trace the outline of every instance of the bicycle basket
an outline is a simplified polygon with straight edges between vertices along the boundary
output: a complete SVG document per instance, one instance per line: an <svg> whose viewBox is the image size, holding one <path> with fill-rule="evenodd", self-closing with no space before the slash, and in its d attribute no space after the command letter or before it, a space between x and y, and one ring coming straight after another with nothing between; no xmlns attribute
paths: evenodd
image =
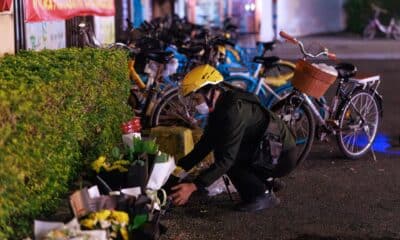
<svg viewBox="0 0 400 240"><path fill-rule="evenodd" d="M318 98L322 97L328 89L333 83L337 77L337 73L325 71L303 60L298 60L296 64L296 68L292 82L293 86L302 92L308 95L313 97Z"/></svg>

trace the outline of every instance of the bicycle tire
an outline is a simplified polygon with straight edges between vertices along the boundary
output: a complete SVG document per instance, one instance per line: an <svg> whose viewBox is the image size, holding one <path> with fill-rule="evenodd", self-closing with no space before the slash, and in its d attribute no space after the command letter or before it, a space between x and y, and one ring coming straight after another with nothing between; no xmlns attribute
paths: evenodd
<svg viewBox="0 0 400 240"><path fill-rule="evenodd" d="M400 26L396 25L393 27L392 34L393 39L398 40L400 39Z"/></svg>
<svg viewBox="0 0 400 240"><path fill-rule="evenodd" d="M374 38L376 34L376 28L374 24L372 23L368 25L364 28L363 33L363 38L366 39L370 40Z"/></svg>
<svg viewBox="0 0 400 240"><path fill-rule="evenodd" d="M370 92L363 90L356 90L349 99L343 102L337 117L339 121L339 131L336 137L339 147L343 154L347 157L353 159L359 158L366 154L371 147L376 137L377 132L380 119L379 107L376 99ZM358 132L364 132L364 135L358 135ZM372 126L372 132L370 129ZM346 134L348 130L349 134Z"/></svg>
<svg viewBox="0 0 400 240"><path fill-rule="evenodd" d="M184 101L189 99L180 96L178 89L172 89L160 98L155 107L150 119L151 127L162 126L182 126L194 128L200 125L196 125L193 121L196 111L194 105L190 106ZM176 111L169 114L165 111L171 110L173 107L172 111ZM189 107L186 111L185 109Z"/></svg>
<svg viewBox="0 0 400 240"><path fill-rule="evenodd" d="M289 96L282 100L273 106L271 110L280 116L284 121L295 137L296 139L296 149L298 158L297 161L297 166L303 164L310 152L312 147L315 136L315 120L312 112L310 108L306 104L301 104L292 110L287 109L292 109L288 100ZM301 137L300 121L304 121L307 129L304 131L305 135ZM294 118L296 122L292 122L292 118Z"/></svg>

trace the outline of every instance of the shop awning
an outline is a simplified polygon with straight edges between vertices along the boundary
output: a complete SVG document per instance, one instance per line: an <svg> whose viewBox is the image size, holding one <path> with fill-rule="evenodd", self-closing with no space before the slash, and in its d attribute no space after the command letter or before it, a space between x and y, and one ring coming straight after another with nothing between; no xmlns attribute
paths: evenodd
<svg viewBox="0 0 400 240"><path fill-rule="evenodd" d="M35 22L55 20L63 20L71 18L77 16L94 15L99 16L115 16L115 11L114 0L47 0L25 0L25 22Z"/></svg>
<svg viewBox="0 0 400 240"><path fill-rule="evenodd" d="M0 0L0 12L9 11L10 11L12 3L12 0Z"/></svg>

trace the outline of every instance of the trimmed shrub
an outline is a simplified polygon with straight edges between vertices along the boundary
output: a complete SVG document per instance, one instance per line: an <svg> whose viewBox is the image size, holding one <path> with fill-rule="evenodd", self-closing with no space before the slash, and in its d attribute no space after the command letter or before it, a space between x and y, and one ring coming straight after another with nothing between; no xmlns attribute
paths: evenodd
<svg viewBox="0 0 400 240"><path fill-rule="evenodd" d="M372 17L374 13L370 5L373 3L380 7L388 10L388 14L381 14L380 17L381 21L385 24L389 24L390 18L393 16L398 17L400 14L400 1L386 0L347 0L344 6L346 11L347 17L347 30L352 32L361 33Z"/></svg>
<svg viewBox="0 0 400 240"><path fill-rule="evenodd" d="M68 191L68 184L76 177L86 164L97 158L100 153L109 152L116 143L120 142L120 123L127 120L132 116L126 101L128 97L130 84L127 73L126 56L125 52L94 49L86 49L63 49L54 51L48 50L37 52L26 51L14 56L6 56L0 60L0 239L17 239L27 235L31 231L32 219L42 213L54 210L61 196Z"/></svg>

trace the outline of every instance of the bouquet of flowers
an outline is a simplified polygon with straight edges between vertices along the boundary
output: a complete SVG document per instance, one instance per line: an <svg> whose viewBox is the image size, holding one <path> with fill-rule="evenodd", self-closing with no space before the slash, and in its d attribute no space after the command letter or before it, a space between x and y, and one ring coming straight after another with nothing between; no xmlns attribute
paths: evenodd
<svg viewBox="0 0 400 240"><path fill-rule="evenodd" d="M101 192L106 193L112 191L119 190L122 188L134 187L139 186L144 191L149 177L156 162L167 162L169 158L167 154L160 152L155 140L143 140L139 138L133 138L133 143L130 147L126 145L122 150L117 147L114 148L109 156L101 156L91 164L91 168L96 172Z"/></svg>
<svg viewBox="0 0 400 240"><path fill-rule="evenodd" d="M119 239L128 240L129 238L127 227L129 223L129 216L126 212L109 210L103 210L91 213L85 218L80 221L81 226L85 228L90 230L99 229L106 230L108 231L108 235L110 239Z"/></svg>

